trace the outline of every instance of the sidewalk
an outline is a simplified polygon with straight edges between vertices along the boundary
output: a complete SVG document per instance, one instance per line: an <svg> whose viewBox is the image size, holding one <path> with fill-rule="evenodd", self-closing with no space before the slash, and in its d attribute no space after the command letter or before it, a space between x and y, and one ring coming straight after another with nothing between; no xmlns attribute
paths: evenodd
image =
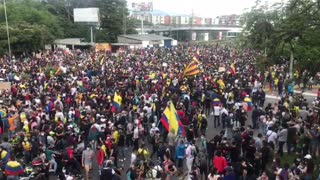
<svg viewBox="0 0 320 180"><path fill-rule="evenodd" d="M318 90L319 86L314 86L312 90L307 90L304 92L303 92L300 90L299 90L298 86L296 86L294 92L295 93L302 93L303 96L306 96L317 97ZM280 99L280 96L279 98L277 91L274 91L271 93L269 88L264 88L264 89L266 93L266 98L277 99L281 100Z"/></svg>

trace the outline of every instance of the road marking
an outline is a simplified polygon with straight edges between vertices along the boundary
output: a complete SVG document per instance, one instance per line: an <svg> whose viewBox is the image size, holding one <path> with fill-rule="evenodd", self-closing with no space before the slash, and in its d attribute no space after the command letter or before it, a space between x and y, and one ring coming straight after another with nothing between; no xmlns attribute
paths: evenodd
<svg viewBox="0 0 320 180"><path fill-rule="evenodd" d="M282 99L278 96L270 95L266 95L266 98L271 99L277 99L279 100Z"/></svg>
<svg viewBox="0 0 320 180"><path fill-rule="evenodd" d="M279 99L282 99L278 96L272 95L266 95L266 98L273 99L281 100ZM303 94L302 92L302 95L307 96L317 97L317 95L313 93L304 92ZM301 93L301 91L295 91L295 93Z"/></svg>

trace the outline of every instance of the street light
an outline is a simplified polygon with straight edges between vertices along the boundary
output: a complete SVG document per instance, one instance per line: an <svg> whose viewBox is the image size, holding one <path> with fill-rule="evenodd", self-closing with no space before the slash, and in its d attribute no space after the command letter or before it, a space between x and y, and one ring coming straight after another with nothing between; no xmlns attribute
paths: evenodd
<svg viewBox="0 0 320 180"><path fill-rule="evenodd" d="M6 7L6 0L3 1L4 7L5 16L6 26L7 34L8 42L8 46L9 56L11 60L11 49L10 40L10 36L8 24L7 14Z"/></svg>

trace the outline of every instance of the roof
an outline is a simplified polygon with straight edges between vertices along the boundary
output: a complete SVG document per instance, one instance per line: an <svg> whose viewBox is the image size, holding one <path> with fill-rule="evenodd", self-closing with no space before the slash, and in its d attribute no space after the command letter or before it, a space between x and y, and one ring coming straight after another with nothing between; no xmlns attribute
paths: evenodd
<svg viewBox="0 0 320 180"><path fill-rule="evenodd" d="M125 43L111 43L111 45L116 46L129 46L131 44Z"/></svg>
<svg viewBox="0 0 320 180"><path fill-rule="evenodd" d="M133 34L129 35L121 35L118 37L123 37L125 38L137 40L144 41L152 41L167 40L172 40L172 38L168 37L166 37L154 34Z"/></svg>
<svg viewBox="0 0 320 180"><path fill-rule="evenodd" d="M63 45L81 45L85 46L88 45L92 45L91 43L87 42L81 42L85 39L83 38L68 38L64 39L56 39L54 42L54 44Z"/></svg>
<svg viewBox="0 0 320 180"><path fill-rule="evenodd" d="M150 14L154 16L169 16L170 14L166 12L159 10L154 10L152 11L146 12L136 11L132 11L133 14L137 15L146 14L144 15L149 14Z"/></svg>

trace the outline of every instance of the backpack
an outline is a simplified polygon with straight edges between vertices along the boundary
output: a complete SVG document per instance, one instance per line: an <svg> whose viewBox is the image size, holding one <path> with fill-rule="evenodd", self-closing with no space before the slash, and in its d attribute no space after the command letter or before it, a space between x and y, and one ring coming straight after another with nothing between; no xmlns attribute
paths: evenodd
<svg viewBox="0 0 320 180"><path fill-rule="evenodd" d="M145 161L145 159L146 159L144 155L145 149L141 149L141 151L138 150L137 157L139 160Z"/></svg>
<svg viewBox="0 0 320 180"><path fill-rule="evenodd" d="M123 144L124 146L125 141L125 137L123 131L119 131L119 138L118 145L122 146Z"/></svg>
<svg viewBox="0 0 320 180"><path fill-rule="evenodd" d="M131 176L131 169L129 169L126 174L127 178L127 180L131 180L132 179Z"/></svg>

